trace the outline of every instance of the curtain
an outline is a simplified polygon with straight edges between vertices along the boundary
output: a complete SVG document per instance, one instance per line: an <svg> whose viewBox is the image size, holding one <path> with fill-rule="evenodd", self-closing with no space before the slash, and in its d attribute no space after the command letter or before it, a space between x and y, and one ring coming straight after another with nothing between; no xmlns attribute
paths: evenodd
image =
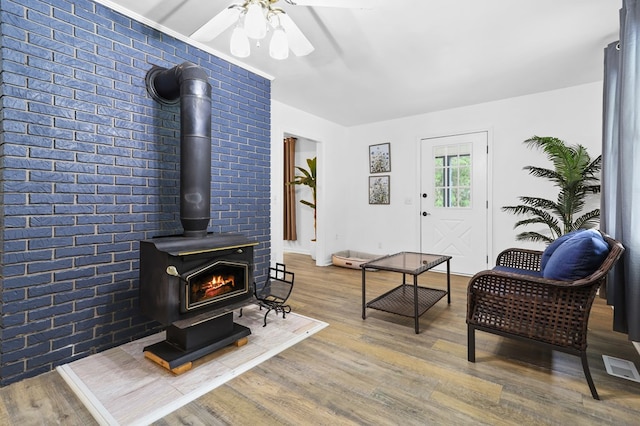
<svg viewBox="0 0 640 426"><path fill-rule="evenodd" d="M633 166L640 164L640 0L624 0L620 15L620 42L608 44L605 50L605 59L603 113L603 151L601 210L601 229L622 242L626 251L609 276L606 290L607 302L614 307L613 330L629 334L629 340L640 341L640 167Z"/></svg>
<svg viewBox="0 0 640 426"><path fill-rule="evenodd" d="M284 240L297 240L296 219L296 209L295 186L288 184L295 179L295 152L296 138L289 137L284 139L284 225Z"/></svg>
<svg viewBox="0 0 640 426"><path fill-rule="evenodd" d="M619 156L618 147L618 96L619 42L610 43L605 49L604 58L603 118L603 135L602 158L600 223L600 229L612 236L616 236L616 211L615 207L617 198L617 164ZM603 286L599 293L601 298L607 298L609 305L616 305L613 301L613 290ZM624 279L615 277L623 269L614 267L608 278L608 284Z"/></svg>

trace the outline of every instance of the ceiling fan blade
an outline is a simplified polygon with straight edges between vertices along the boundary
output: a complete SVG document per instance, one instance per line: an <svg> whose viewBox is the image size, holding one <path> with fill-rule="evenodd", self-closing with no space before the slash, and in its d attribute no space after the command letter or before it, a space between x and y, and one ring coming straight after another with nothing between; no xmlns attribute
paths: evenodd
<svg viewBox="0 0 640 426"><path fill-rule="evenodd" d="M294 4L300 6L326 7L347 8L356 8L367 9L374 8L380 2L377 0L291 0L290 4Z"/></svg>
<svg viewBox="0 0 640 426"><path fill-rule="evenodd" d="M280 23L284 29L289 43L289 47L296 56L304 56L310 54L314 49L313 45L309 41L299 28L286 13L279 14Z"/></svg>
<svg viewBox="0 0 640 426"><path fill-rule="evenodd" d="M189 36L196 41L205 42L212 40L218 36L232 25L238 21L241 11L236 5L231 5L202 26Z"/></svg>

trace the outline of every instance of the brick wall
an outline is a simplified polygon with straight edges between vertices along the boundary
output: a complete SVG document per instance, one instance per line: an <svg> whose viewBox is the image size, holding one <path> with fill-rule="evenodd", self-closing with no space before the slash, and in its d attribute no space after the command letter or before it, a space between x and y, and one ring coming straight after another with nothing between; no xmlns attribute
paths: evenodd
<svg viewBox="0 0 640 426"><path fill-rule="evenodd" d="M255 278L262 281L269 263L270 81L237 67L88 0L2 0L0 21L1 43L0 85L1 261L0 385L4 385L157 331L158 325L145 318L138 309L138 267L139 241L153 236L182 233L179 216L179 106L161 106L146 93L144 77L153 64L169 68L189 60L207 70L212 88L212 194L210 232L239 232L257 241Z"/></svg>

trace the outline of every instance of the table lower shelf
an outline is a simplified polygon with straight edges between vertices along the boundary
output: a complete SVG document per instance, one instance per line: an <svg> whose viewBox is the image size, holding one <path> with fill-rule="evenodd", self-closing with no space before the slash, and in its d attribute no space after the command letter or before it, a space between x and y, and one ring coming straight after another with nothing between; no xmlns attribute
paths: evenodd
<svg viewBox="0 0 640 426"><path fill-rule="evenodd" d="M414 295L414 285L410 284L403 284L372 300L366 304L366 307L399 315L410 317L414 317L415 312ZM418 286L418 316L420 316L434 305L447 294L447 291L425 287Z"/></svg>

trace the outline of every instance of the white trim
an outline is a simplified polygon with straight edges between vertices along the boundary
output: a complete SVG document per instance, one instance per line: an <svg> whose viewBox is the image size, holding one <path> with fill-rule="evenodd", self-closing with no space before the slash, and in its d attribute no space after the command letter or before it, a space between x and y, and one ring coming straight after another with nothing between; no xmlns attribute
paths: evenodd
<svg viewBox="0 0 640 426"><path fill-rule="evenodd" d="M92 415L97 422L101 425L118 425L117 421L106 409L78 376L73 371L69 364L67 364L56 367L56 370L75 394L81 401Z"/></svg>
<svg viewBox="0 0 640 426"><path fill-rule="evenodd" d="M421 195L420 191L421 187L420 176L422 163L421 159L422 151L422 138L418 136L415 140L415 145L414 149L415 155L415 172L413 182L413 192L415 195L415 216L412 228L418 231L414 233L414 242L415 248L413 249L417 252L421 251L422 232L421 223L422 225L421 216L422 211L421 206Z"/></svg>
<svg viewBox="0 0 640 426"><path fill-rule="evenodd" d="M228 62L267 79L274 81L275 77L267 73L242 62L233 57L218 51L207 45L191 39L169 28L155 22L124 7L109 0L94 0L95 2L111 9L139 22L186 43L213 55Z"/></svg>
<svg viewBox="0 0 640 426"><path fill-rule="evenodd" d="M487 242L488 268L492 267L496 257L493 253L494 234L493 231L493 214L494 210L493 205L493 163L494 153L493 145L494 131L492 126L484 130L487 134L487 147L488 151L487 158L487 194L486 194L488 206L487 217Z"/></svg>

